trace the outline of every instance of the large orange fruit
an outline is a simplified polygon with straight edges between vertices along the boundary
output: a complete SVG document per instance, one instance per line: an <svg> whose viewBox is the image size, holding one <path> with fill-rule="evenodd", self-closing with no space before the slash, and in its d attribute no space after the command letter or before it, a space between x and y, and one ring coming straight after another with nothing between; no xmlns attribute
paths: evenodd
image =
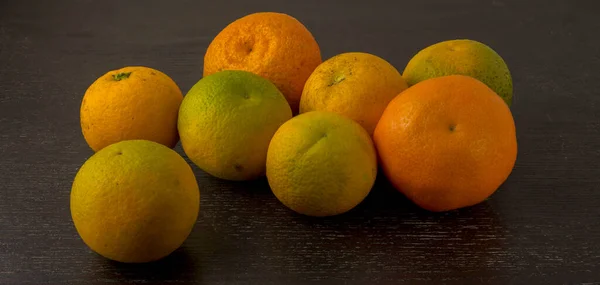
<svg viewBox="0 0 600 285"><path fill-rule="evenodd" d="M517 144L514 121L509 108L499 96L483 83L471 77L460 75L452 75L425 80L411 87L392 100L384 112L374 132L374 139L383 171L394 186L420 207L432 211L446 211L473 205L481 202L490 196L507 178L511 172L517 156Z"/></svg>
<svg viewBox="0 0 600 285"><path fill-rule="evenodd" d="M178 112L183 96L179 88L171 78L158 70L141 66L131 66L108 72L96 80L87 90L83 98L80 110L80 123L85 140L95 152L111 144L126 140L150 140L173 148L178 142L177 124Z"/></svg>
<svg viewBox="0 0 600 285"><path fill-rule="evenodd" d="M319 46L314 38L304 25L294 18L286 14L267 12L261 12L248 15L233 22L221 31L213 40L209 46L204 58L204 77L222 70L242 70L255 73L273 82L284 95L295 113L297 112L300 99L305 82L313 71L322 62Z"/></svg>

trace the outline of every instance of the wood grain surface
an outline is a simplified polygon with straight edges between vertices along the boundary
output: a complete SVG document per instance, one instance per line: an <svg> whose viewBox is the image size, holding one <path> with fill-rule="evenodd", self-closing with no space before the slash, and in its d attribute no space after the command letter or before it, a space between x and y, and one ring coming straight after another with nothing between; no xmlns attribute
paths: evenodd
<svg viewBox="0 0 600 285"><path fill-rule="evenodd" d="M554 0L294 1L273 0L233 1L67 1L1 0L0 9L0 284L125 284L129 283L190 284L497 284L600 284L600 26L598 1ZM520 155L509 180L486 202L464 210L435 214L417 209L380 177L368 198L351 212L337 217L315 219L297 215L280 204L271 193L265 179L247 183L233 183L212 178L194 166L201 189L201 214L191 236L180 249L165 259L152 264L130 265L111 262L91 252L77 235L70 217L69 198L71 183L78 168L92 153L82 137L79 125L79 107L86 88L105 71L128 65L146 65L170 74L185 93L202 75L203 55L212 38L232 20L255 11L287 12L306 24L320 44L325 59L342 52L361 51L382 56L402 71L409 58L423 47L446 39L469 38L489 44L506 59L514 77L515 97L512 109L517 128Z"/></svg>

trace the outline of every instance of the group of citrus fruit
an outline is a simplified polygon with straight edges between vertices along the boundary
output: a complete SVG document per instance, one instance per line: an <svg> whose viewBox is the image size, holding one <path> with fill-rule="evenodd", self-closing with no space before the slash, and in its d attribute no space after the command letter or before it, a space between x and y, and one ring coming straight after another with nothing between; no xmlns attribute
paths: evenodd
<svg viewBox="0 0 600 285"><path fill-rule="evenodd" d="M272 192L282 204L299 213L311 216L329 216L343 213L357 206L369 193L380 169L394 186L417 205L431 211L447 211L477 204L491 195L509 176L518 155L514 121L509 108L512 101L511 75L503 59L490 47L473 40L449 40L427 47L414 56L401 74L390 63L372 54L358 52L344 53L322 62L319 46L309 31L293 17L278 13L255 13L236 20L220 32L209 45L204 58L204 76L184 96L174 81L162 72L146 67L127 67L109 72L95 81L85 93L80 110L81 128L86 141L95 152L80 168L73 182L70 206L75 227L85 243L93 250L107 258L123 262L147 262L162 258L180 246L191 232L199 212L199 188L191 167L173 148L180 141L186 155L199 168L216 177L229 180L252 180L266 175Z"/></svg>

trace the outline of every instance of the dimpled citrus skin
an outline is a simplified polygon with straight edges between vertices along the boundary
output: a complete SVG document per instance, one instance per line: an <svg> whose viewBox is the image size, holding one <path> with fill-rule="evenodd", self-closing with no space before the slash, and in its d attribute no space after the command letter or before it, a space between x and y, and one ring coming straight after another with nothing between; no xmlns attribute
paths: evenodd
<svg viewBox="0 0 600 285"><path fill-rule="evenodd" d="M313 111L296 116L281 126L270 143L267 159L267 176L270 187L277 198L287 207L301 214L312 216L330 216L344 213L355 207L366 197L373 185L376 177L377 171L376 153L370 137L360 125L348 118L331 112Z"/></svg>
<svg viewBox="0 0 600 285"><path fill-rule="evenodd" d="M432 211L446 211L473 205L483 201L495 192L511 173L517 156L517 142L513 117L507 105L489 87L472 77L457 75L434 78L423 81L409 88L391 102L383 113L374 133L374 141L379 155L381 167L388 178L397 189L422 208Z"/></svg>
<svg viewBox="0 0 600 285"><path fill-rule="evenodd" d="M293 111L297 112L301 94L305 83L312 72L321 62L320 48L311 33L296 19L286 14L267 12L261 12L248 15L237 20L230 24L217 35L210 44L204 58L204 76L223 70L243 70L255 73L273 82L286 97Z"/></svg>
<svg viewBox="0 0 600 285"><path fill-rule="evenodd" d="M279 126L292 117L292 112L285 98L281 93L271 82L253 73L242 71L223 71L205 77L192 87L185 97L180 109L178 127L183 148L188 157L199 167L210 174L219 178L231 180L249 180L264 175L267 150L270 141Z"/></svg>
<svg viewBox="0 0 600 285"><path fill-rule="evenodd" d="M140 140L132 140L121 142L105 147L87 160L79 170L72 185L70 205L73 222L83 241L94 251L107 258L117 261L131 263L149 262L163 258L181 246L190 233L197 219L199 208L199 189L193 172L183 158L173 150L155 142Z"/></svg>
<svg viewBox="0 0 600 285"><path fill-rule="evenodd" d="M367 53L353 52L338 55L324 62L316 68L307 81L301 98L300 113L318 110L334 112L349 117L363 126L369 134L372 134L380 117L388 103L396 96L408 87L399 72L391 64L379 57Z"/></svg>
<svg viewBox="0 0 600 285"><path fill-rule="evenodd" d="M160 71L146 67L134 66L111 71L98 78L87 90L83 98L80 110L80 123L85 140L93 150L97 151L108 145L124 140L142 139L154 141L173 148L178 142L177 128L177 115L183 96L179 88L173 80Z"/></svg>
<svg viewBox="0 0 600 285"><path fill-rule="evenodd" d="M498 94L509 106L512 104L513 92L512 78L507 65L500 55L487 45L476 41L465 39L460 40L451 40L438 43L430 46L418 52L408 63L403 73L404 78L410 86L427 79L437 77L449 75L465 75L473 77L484 83Z"/></svg>

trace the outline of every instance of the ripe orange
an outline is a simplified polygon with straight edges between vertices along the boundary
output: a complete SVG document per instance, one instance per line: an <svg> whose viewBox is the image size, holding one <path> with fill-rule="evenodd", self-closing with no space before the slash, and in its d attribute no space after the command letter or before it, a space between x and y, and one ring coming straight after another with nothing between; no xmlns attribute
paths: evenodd
<svg viewBox="0 0 600 285"><path fill-rule="evenodd" d="M305 85L301 99L300 112L302 113L317 110L334 112L348 117L356 121L372 135L378 121L388 103L397 95L408 87L401 75L391 64L379 57L366 53L358 52L342 53L327 60L317 67L311 75Z"/></svg>
<svg viewBox="0 0 600 285"><path fill-rule="evenodd" d="M204 59L204 76L223 70L242 70L255 73L273 82L284 95L289 103L294 113L297 112L300 98L305 82L313 71L322 61L319 47L315 39L302 23L288 15L279 13L264 12L247 15L233 22L226 27L213 39L206 52Z"/></svg>
<svg viewBox="0 0 600 285"><path fill-rule="evenodd" d="M374 139L383 171L395 187L422 208L432 211L444 211L474 205L488 198L506 180L513 168L517 154L517 143L513 118L509 108L499 96L483 83L471 77L460 75L452 75L425 80L407 89L399 96L392 100L384 112L374 132Z"/></svg>
<svg viewBox="0 0 600 285"><path fill-rule="evenodd" d="M80 123L85 140L94 151L98 151L106 146L120 141L137 139L154 141L169 147L174 147L178 141L177 126L178 111L183 98L181 91L174 81L164 73L148 67L134 66L111 71L98 78L87 90L83 98L80 113Z"/></svg>

